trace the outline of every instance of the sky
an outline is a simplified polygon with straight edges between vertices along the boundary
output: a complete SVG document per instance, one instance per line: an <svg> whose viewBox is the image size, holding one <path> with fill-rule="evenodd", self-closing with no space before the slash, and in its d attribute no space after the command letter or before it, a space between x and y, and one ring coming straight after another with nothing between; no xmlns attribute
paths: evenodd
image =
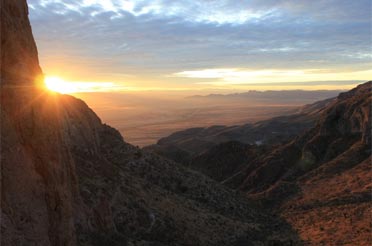
<svg viewBox="0 0 372 246"><path fill-rule="evenodd" d="M372 79L372 57L371 22L372 0L317 0L309 1L287 0L150 0L28 0L31 24L38 47L41 65L46 75L51 83L58 82L72 83L83 91L170 90L200 90L211 91L215 90L282 89L348 89L359 83Z"/></svg>

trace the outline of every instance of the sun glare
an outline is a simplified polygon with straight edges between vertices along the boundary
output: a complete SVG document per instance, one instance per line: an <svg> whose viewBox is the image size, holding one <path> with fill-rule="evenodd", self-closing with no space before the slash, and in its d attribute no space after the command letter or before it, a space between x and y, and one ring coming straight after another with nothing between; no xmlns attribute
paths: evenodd
<svg viewBox="0 0 372 246"><path fill-rule="evenodd" d="M106 92L117 91L128 90L128 87L121 86L114 84L116 83L108 82L84 82L70 81L66 81L61 78L57 77L45 77L44 81L47 88L51 91L58 92L64 94L70 94L82 92Z"/></svg>
<svg viewBox="0 0 372 246"><path fill-rule="evenodd" d="M77 88L75 88L73 83L71 83L67 82L60 78L56 77L46 77L45 80L45 84L48 89L52 91L57 92L64 94L77 92Z"/></svg>

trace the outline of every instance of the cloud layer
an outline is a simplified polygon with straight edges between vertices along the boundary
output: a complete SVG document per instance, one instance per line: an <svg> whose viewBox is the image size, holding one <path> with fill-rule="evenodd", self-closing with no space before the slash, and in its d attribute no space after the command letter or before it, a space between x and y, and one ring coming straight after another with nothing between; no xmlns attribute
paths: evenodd
<svg viewBox="0 0 372 246"><path fill-rule="evenodd" d="M31 22L38 43L42 64L47 72L54 73L62 72L71 77L89 76L101 79L116 79L126 81L136 81L141 86L149 86L154 80L166 86L183 86L227 79L219 77L189 76L191 72L210 70L219 71L281 71L275 74L284 78L288 72L299 73L310 70L320 70L324 73L333 74L368 70L372 67L371 32L371 0L325 0L304 1L286 0L242 0L238 1L216 0L186 0L182 1L162 0L145 1L141 0L85 0L81 1L69 0L29 0Z"/></svg>

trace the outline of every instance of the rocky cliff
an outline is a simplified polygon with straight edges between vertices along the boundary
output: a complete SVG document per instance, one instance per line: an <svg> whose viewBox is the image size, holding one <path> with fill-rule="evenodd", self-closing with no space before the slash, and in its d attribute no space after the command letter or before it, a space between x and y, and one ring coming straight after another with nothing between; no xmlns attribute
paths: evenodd
<svg viewBox="0 0 372 246"><path fill-rule="evenodd" d="M263 209L242 194L231 190L200 174L159 156L144 152L124 142L122 136L114 129L104 124L84 102L70 96L47 92L42 85L42 73L38 62L37 51L28 19L26 0L1 0L1 245L8 245L167 245L286 245L301 243L290 226L280 218Z"/></svg>
<svg viewBox="0 0 372 246"><path fill-rule="evenodd" d="M29 86L31 85L30 81L34 81L41 73L41 70L39 66L37 50L28 18L28 9L26 1L13 1L1 0L1 69L2 87L7 86Z"/></svg>

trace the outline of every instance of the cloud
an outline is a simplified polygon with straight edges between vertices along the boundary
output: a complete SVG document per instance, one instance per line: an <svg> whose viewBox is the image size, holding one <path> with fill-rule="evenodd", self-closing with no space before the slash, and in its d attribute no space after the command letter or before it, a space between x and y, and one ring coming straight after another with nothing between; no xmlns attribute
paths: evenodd
<svg viewBox="0 0 372 246"><path fill-rule="evenodd" d="M305 82L309 82L326 80L330 81L335 80L341 81L359 80L363 80L363 78L367 78L372 76L372 70L353 72L342 72L322 70L313 70L309 69L305 70L253 70L233 68L225 68L223 69L208 69L192 71L185 71L173 74L172 76L179 77L183 77L197 79L214 79L214 81L200 82L197 84L220 85L234 85L256 83L279 83L298 82L300 81Z"/></svg>
<svg viewBox="0 0 372 246"><path fill-rule="evenodd" d="M84 0L80 1L68 0L30 0L29 3L33 8L38 5L44 7L56 4L62 4L67 8L73 10L93 6L97 8L102 12L106 11L119 13L123 11L128 12L136 16L151 14L160 18L167 17L178 17L187 21L196 22L211 22L221 24L240 24L252 20L256 20L273 15L282 15L301 16L302 19L312 19L316 18L327 19L337 19L339 22L341 18L355 19L362 20L370 17L370 12L371 2L368 0L351 1L347 0L316 0L311 2L294 0L243 0L239 1L225 0L186 0L182 1L164 0L107 0L103 1L99 0Z"/></svg>
<svg viewBox="0 0 372 246"><path fill-rule="evenodd" d="M177 17L185 21L194 22L202 22L222 24L241 24L251 20L256 20L265 16L272 11L268 10L249 8L247 1L242 1L243 6L232 4L232 1L181 1L159 0L146 1L142 0L131 1L127 0L107 0L103 1L99 0L84 0L80 1L64 0L35 0L30 2L31 9L35 9L39 6L44 7L49 7L56 4L63 8L60 10L55 10L55 13L60 14L65 14L64 9L75 11L79 11L80 9L94 7L97 9L93 14L93 15L104 12L110 12L115 13L120 17L122 12L126 12L136 16L141 16L150 14L159 18L168 18Z"/></svg>

